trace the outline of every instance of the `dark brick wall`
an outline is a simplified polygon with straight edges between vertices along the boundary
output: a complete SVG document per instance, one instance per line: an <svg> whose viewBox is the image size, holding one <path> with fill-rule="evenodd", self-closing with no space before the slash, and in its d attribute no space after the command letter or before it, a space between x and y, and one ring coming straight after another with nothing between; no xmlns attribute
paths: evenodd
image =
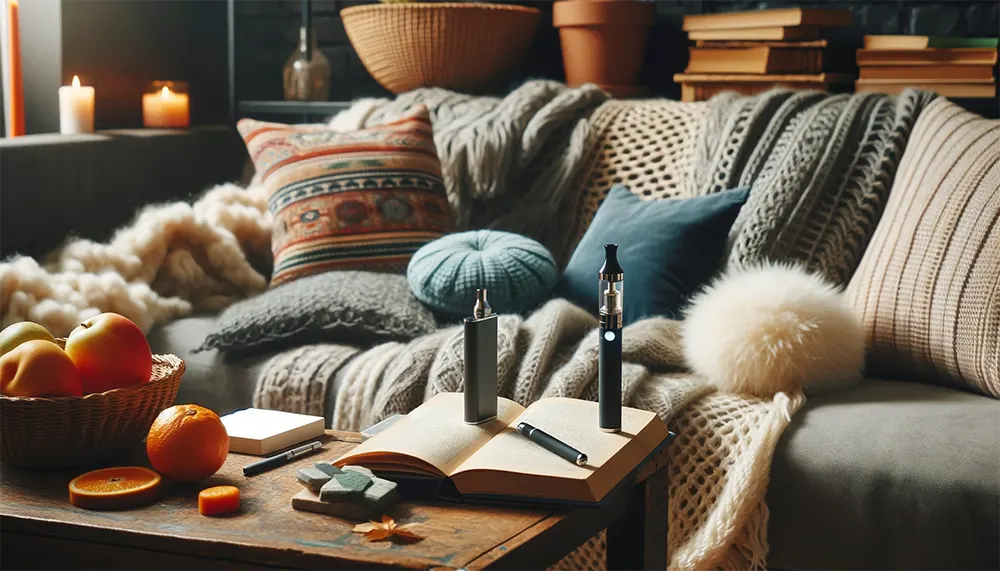
<svg viewBox="0 0 1000 571"><path fill-rule="evenodd" d="M864 34L903 34L977 36L997 36L1000 31L1000 4L995 0L962 0L940 1L894 0L843 1L658 0L657 19L648 44L642 81L656 94L676 96L679 90L670 77L685 67L687 42L680 26L684 14L744 10L789 6L807 6L850 9L854 16L854 26L831 34L834 63L850 68L854 53ZM282 66L295 47L300 19L298 0L242 0L237 3L237 86L239 99L282 99L281 74ZM315 27L320 46L330 61L332 70L331 100L342 100L387 94L367 73L348 41L338 14L341 8L366 2L339 0L313 0L313 10ZM531 76L562 79L561 57L557 31L551 27L551 2L520 1L515 3L539 7L544 13L532 51L519 75L512 84Z"/></svg>

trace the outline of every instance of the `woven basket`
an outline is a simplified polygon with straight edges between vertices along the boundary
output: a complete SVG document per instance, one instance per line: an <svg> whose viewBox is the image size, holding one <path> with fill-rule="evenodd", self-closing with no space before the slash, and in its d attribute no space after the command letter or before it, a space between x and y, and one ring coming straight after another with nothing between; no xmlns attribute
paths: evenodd
<svg viewBox="0 0 1000 571"><path fill-rule="evenodd" d="M369 73L384 87L395 94L426 86L442 87L468 93L482 92L503 84L520 64L532 42L540 15L539 10L523 6L468 3L402 3L365 5L346 8L340 12L349 39Z"/></svg>
<svg viewBox="0 0 1000 571"><path fill-rule="evenodd" d="M185 367L184 360L172 355L154 355L150 382L80 397L63 397L53 398L0 396L0 456L3 462L26 467L80 466L91 465L129 452L145 439L153 421L160 412L173 404Z"/></svg>

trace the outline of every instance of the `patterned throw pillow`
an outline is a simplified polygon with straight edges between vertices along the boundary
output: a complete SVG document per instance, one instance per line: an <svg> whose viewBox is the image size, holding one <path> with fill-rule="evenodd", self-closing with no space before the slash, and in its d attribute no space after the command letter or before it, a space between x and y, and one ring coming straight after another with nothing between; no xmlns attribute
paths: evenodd
<svg viewBox="0 0 1000 571"><path fill-rule="evenodd" d="M349 133L332 132L323 125L287 125L243 119L237 125L257 170L269 193L269 208L274 217L272 248L274 259L272 287L304 276L336 269L403 272L411 256L420 247L454 229L454 217L448 205L427 109L420 105L399 121Z"/></svg>
<svg viewBox="0 0 1000 571"><path fill-rule="evenodd" d="M864 325L869 353L869 371L876 375L960 385L1000 398L1000 121L983 119L946 100L940 98L928 106L918 118L905 151L884 212L859 267L850 282L846 292Z"/></svg>

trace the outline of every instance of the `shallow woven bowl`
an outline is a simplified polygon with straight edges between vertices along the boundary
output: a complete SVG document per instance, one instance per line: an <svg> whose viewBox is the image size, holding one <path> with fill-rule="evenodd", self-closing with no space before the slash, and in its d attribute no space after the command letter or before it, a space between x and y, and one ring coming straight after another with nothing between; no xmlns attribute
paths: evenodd
<svg viewBox="0 0 1000 571"><path fill-rule="evenodd" d="M0 458L2 462L27 467L84 466L98 463L128 452L141 443L159 412L173 404L185 367L184 361L173 355L154 355L150 382L80 397L63 397L53 398L0 396Z"/></svg>
<svg viewBox="0 0 1000 571"><path fill-rule="evenodd" d="M401 3L364 5L343 9L341 14L348 37L369 73L384 87L396 94L426 86L442 87L469 93L481 92L502 84L520 64L532 42L540 15L538 9L520 6L468 3Z"/></svg>

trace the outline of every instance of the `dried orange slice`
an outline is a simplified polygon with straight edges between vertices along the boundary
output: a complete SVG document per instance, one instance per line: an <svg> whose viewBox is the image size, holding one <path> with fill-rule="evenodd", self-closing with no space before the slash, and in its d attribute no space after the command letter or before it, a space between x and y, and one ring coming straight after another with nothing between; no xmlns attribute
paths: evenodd
<svg viewBox="0 0 1000 571"><path fill-rule="evenodd" d="M161 484L161 476L156 472L145 467L131 466L99 469L78 476L69 483L69 499L72 504L81 508L97 510L124 509L149 503L155 496Z"/></svg>
<svg viewBox="0 0 1000 571"><path fill-rule="evenodd" d="M199 511L202 515L211 516L222 515L238 511L240 508L240 492L238 487L225 485L219 486L211 487L201 491L198 497Z"/></svg>

